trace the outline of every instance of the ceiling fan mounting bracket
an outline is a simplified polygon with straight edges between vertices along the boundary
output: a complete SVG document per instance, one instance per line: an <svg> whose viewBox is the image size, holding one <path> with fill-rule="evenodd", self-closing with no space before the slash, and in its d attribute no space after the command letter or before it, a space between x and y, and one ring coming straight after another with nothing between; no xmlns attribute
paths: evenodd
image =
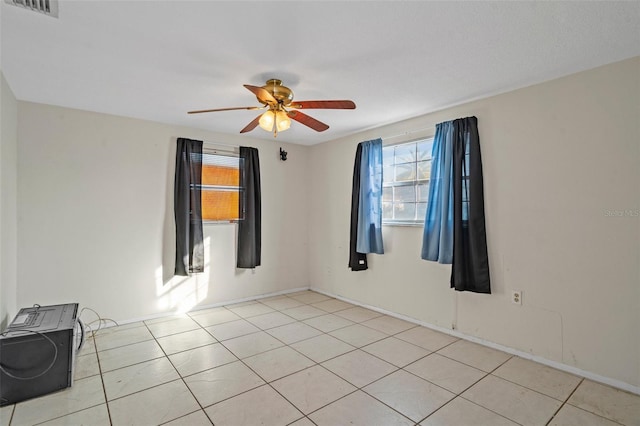
<svg viewBox="0 0 640 426"><path fill-rule="evenodd" d="M287 106L291 103L294 97L293 91L287 87L282 85L282 81L276 78L267 80L265 85L261 87L266 90L278 103L278 105ZM272 100L266 99L258 94L256 96L259 102L265 105L271 105L269 106L274 107Z"/></svg>

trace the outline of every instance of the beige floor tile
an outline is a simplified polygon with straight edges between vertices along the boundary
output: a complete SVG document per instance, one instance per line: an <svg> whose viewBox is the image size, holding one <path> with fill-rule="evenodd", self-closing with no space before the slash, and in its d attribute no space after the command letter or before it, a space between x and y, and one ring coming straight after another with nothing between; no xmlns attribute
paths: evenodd
<svg viewBox="0 0 640 426"><path fill-rule="evenodd" d="M354 324L354 325L339 329L334 331L329 334L355 347L361 347L386 338L388 337L388 335L379 331L369 328L359 324Z"/></svg>
<svg viewBox="0 0 640 426"><path fill-rule="evenodd" d="M39 424L45 426L109 426L111 425L106 404L102 404L87 409L52 420Z"/></svg>
<svg viewBox="0 0 640 426"><path fill-rule="evenodd" d="M9 405L1 407L0 408L0 426L8 426L12 416L15 405Z"/></svg>
<svg viewBox="0 0 640 426"><path fill-rule="evenodd" d="M323 366L349 382L359 388L364 386L396 370L398 368L367 353L360 350L356 350L337 357L323 363Z"/></svg>
<svg viewBox="0 0 640 426"><path fill-rule="evenodd" d="M361 349L399 367L403 367L429 354L430 352L422 348L393 337L389 337L387 338L363 347Z"/></svg>
<svg viewBox="0 0 640 426"><path fill-rule="evenodd" d="M177 380L109 402L109 407L112 421L114 426L123 425L156 425L176 419L199 409L199 405L185 384L181 380Z"/></svg>
<svg viewBox="0 0 640 426"><path fill-rule="evenodd" d="M190 376L184 379L186 383L203 408L221 401L265 384L263 380L241 362L237 362L231 363Z"/></svg>
<svg viewBox="0 0 640 426"><path fill-rule="evenodd" d="M251 304L237 307L231 306L230 305L229 310L233 312L239 316L245 318L249 318L255 316L272 312L276 311L270 307L260 303Z"/></svg>
<svg viewBox="0 0 640 426"><path fill-rule="evenodd" d="M157 341L165 352L168 355L202 346L208 345L216 342L216 339L209 334L205 329L198 329L164 337L157 339Z"/></svg>
<svg viewBox="0 0 640 426"><path fill-rule="evenodd" d="M506 418L475 404L460 397L458 397L445 405L419 424L422 426L518 426L518 424Z"/></svg>
<svg viewBox="0 0 640 426"><path fill-rule="evenodd" d="M357 389L347 382L320 366L314 366L278 380L271 384L274 388L301 411L306 414L314 411L321 407L330 403Z"/></svg>
<svg viewBox="0 0 640 426"><path fill-rule="evenodd" d="M315 426L313 422L312 422L306 417L304 417L299 420L295 422L290 424L289 426Z"/></svg>
<svg viewBox="0 0 640 426"><path fill-rule="evenodd" d="M75 381L72 387L40 397L21 402L15 405L11 426L31 425L49 420L79 411L88 408L105 403L104 393L100 376L93 376L87 378Z"/></svg>
<svg viewBox="0 0 640 426"><path fill-rule="evenodd" d="M108 372L103 375L103 381L106 395L108 401L165 383L175 380L180 377L173 366L166 357L163 357Z"/></svg>
<svg viewBox="0 0 640 426"><path fill-rule="evenodd" d="M314 328L301 322L297 322L289 324L267 330L267 332L286 344L290 344L313 337L320 335L322 332Z"/></svg>
<svg viewBox="0 0 640 426"><path fill-rule="evenodd" d="M636 395L588 380L584 380L568 401L569 404L625 425L631 425L636 426L640 425L640 396Z"/></svg>
<svg viewBox="0 0 640 426"><path fill-rule="evenodd" d="M162 349L155 340L150 340L104 351L98 353L101 368L103 373L135 364L158 358L163 357L164 353Z"/></svg>
<svg viewBox="0 0 640 426"><path fill-rule="evenodd" d="M84 378L100 374L100 369L98 363L98 358L96 352L91 353L77 357L74 372L74 380L78 380Z"/></svg>
<svg viewBox="0 0 640 426"><path fill-rule="evenodd" d="M206 408L207 414L215 424L239 426L270 425L286 425L300 418L304 415L269 386L262 386L250 391L226 400Z"/></svg>
<svg viewBox="0 0 640 426"><path fill-rule="evenodd" d="M176 320L184 318L190 318L188 314L184 313L185 314L166 315L162 316L152 319L143 321L145 325L149 326L147 325L155 324L163 322Z"/></svg>
<svg viewBox="0 0 640 426"><path fill-rule="evenodd" d="M452 336L429 329L425 327L416 327L397 334L395 337L421 347L430 351L436 351L454 342L459 339Z"/></svg>
<svg viewBox="0 0 640 426"><path fill-rule="evenodd" d="M510 358L510 354L471 342L464 340L459 340L437 352L439 354L458 361L487 372L491 372Z"/></svg>
<svg viewBox="0 0 640 426"><path fill-rule="evenodd" d="M307 368L315 364L315 362L288 347L281 347L244 359L245 363L265 380L269 382Z"/></svg>
<svg viewBox="0 0 640 426"><path fill-rule="evenodd" d="M434 353L405 367L406 370L420 377L446 389L456 394L459 394L484 377L487 373Z"/></svg>
<svg viewBox="0 0 640 426"><path fill-rule="evenodd" d="M361 323L361 324L374 329L390 335L396 334L409 329L416 327L416 324L411 323L400 319L385 315L384 315Z"/></svg>
<svg viewBox="0 0 640 426"><path fill-rule="evenodd" d="M354 305L337 299L330 299L315 303L312 303L312 306L323 310L330 313L343 310L354 307Z"/></svg>
<svg viewBox="0 0 640 426"><path fill-rule="evenodd" d="M221 324L240 319L240 317L233 312L225 308L217 308L211 311L191 314L192 319L197 322L200 326L205 327Z"/></svg>
<svg viewBox="0 0 640 426"><path fill-rule="evenodd" d="M303 303L308 304L316 303L328 300L332 299L331 298L322 294L313 292L312 292L302 294L289 296L292 298Z"/></svg>
<svg viewBox="0 0 640 426"><path fill-rule="evenodd" d="M351 321L333 314L328 314L308 319L303 321L304 323L313 327L321 331L326 333L342 328L355 324L355 323Z"/></svg>
<svg viewBox="0 0 640 426"><path fill-rule="evenodd" d="M291 323L296 322L296 320L290 317L279 312L273 312L269 313L251 317L246 320L263 330L265 330L280 326Z"/></svg>
<svg viewBox="0 0 640 426"><path fill-rule="evenodd" d="M200 325L194 321L189 317L182 317L180 318L175 318L171 320L146 325L156 339L157 338L188 331L200 328Z"/></svg>
<svg viewBox="0 0 640 426"><path fill-rule="evenodd" d="M565 401L576 388L582 379L573 375L518 357L512 357L492 373L494 375L560 400Z"/></svg>
<svg viewBox="0 0 640 426"><path fill-rule="evenodd" d="M489 375L477 383L460 396L471 401L522 425L540 425L548 422L562 404L560 401L496 377Z"/></svg>
<svg viewBox="0 0 640 426"><path fill-rule="evenodd" d="M95 338L95 343L98 351L102 351L131 344L153 339L153 336L146 327L136 327L118 330L107 333L99 333Z"/></svg>
<svg viewBox="0 0 640 426"><path fill-rule="evenodd" d="M301 306L281 311L283 313L295 319L300 321L311 318L327 314L322 310L309 305L301 305Z"/></svg>
<svg viewBox="0 0 640 426"><path fill-rule="evenodd" d="M291 347L302 353L316 362L322 362L355 349L354 347L331 336L325 334L292 344Z"/></svg>
<svg viewBox="0 0 640 426"><path fill-rule="evenodd" d="M283 344L272 336L265 332L261 331L256 333L235 338L224 341L224 346L241 359L248 357L282 346Z"/></svg>
<svg viewBox="0 0 640 426"><path fill-rule="evenodd" d="M548 425L551 426L615 426L620 424L583 410L575 407L569 404L565 404L555 416Z"/></svg>
<svg viewBox="0 0 640 426"><path fill-rule="evenodd" d="M303 303L287 296L283 296L278 298L267 300L261 300L261 304L262 303L274 309L279 311L296 307L303 305Z"/></svg>
<svg viewBox="0 0 640 426"><path fill-rule="evenodd" d="M174 354L169 356L171 362L182 377L188 376L199 372L232 362L237 361L237 357L235 356L222 345L218 343L213 344Z"/></svg>
<svg viewBox="0 0 640 426"><path fill-rule="evenodd" d="M208 417L202 409L172 421L164 424L164 426L211 426L212 424Z"/></svg>
<svg viewBox="0 0 640 426"><path fill-rule="evenodd" d="M361 391L357 391L309 415L312 421L319 426L353 425L372 426L392 426L413 425L413 422Z"/></svg>
<svg viewBox="0 0 640 426"><path fill-rule="evenodd" d="M453 393L435 385L404 371L400 370L365 387L363 390L372 396L393 408L417 423L455 397Z"/></svg>
<svg viewBox="0 0 640 426"><path fill-rule="evenodd" d="M220 341L226 340L260 331L260 329L246 320L243 319L233 321L215 325L206 328L207 331Z"/></svg>
<svg viewBox="0 0 640 426"><path fill-rule="evenodd" d="M339 311L334 314L344 318L357 323L366 321L383 315L381 313L364 308L357 306Z"/></svg>

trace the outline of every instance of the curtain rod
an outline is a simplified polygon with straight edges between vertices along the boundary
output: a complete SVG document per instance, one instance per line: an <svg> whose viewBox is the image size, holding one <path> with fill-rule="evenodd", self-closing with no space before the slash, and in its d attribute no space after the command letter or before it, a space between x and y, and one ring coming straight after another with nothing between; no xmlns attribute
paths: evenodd
<svg viewBox="0 0 640 426"><path fill-rule="evenodd" d="M227 144L211 141L206 141L206 140L202 142L207 145L214 145L218 146L234 148L235 149L239 148L239 145L235 145Z"/></svg>
<svg viewBox="0 0 640 426"><path fill-rule="evenodd" d="M409 131L399 134L391 136L383 137L381 138L384 140L397 138L403 136L407 136L427 130L430 130L435 129L436 124L432 124L430 125L422 128Z"/></svg>

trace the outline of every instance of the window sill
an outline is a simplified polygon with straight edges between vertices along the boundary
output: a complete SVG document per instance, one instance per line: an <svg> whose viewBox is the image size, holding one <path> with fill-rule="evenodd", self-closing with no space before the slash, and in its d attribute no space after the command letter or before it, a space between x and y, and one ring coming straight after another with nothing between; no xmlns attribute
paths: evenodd
<svg viewBox="0 0 640 426"><path fill-rule="evenodd" d="M424 222L383 222L382 224L383 228L384 226L403 227L418 227L422 228L424 226Z"/></svg>

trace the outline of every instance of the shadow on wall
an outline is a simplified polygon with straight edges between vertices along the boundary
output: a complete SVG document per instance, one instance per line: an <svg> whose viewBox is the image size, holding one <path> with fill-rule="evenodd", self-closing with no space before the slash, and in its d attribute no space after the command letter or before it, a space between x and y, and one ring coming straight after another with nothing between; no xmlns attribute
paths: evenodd
<svg viewBox="0 0 640 426"><path fill-rule="evenodd" d="M158 310L164 312L171 312L179 314L186 313L205 299L208 294L208 287L210 272L210 237L205 237L204 242L205 264L203 273L194 274L190 277L172 275L172 270L165 273L163 264L156 269L156 296L158 300L157 305ZM172 276L168 278L164 276L169 274Z"/></svg>

